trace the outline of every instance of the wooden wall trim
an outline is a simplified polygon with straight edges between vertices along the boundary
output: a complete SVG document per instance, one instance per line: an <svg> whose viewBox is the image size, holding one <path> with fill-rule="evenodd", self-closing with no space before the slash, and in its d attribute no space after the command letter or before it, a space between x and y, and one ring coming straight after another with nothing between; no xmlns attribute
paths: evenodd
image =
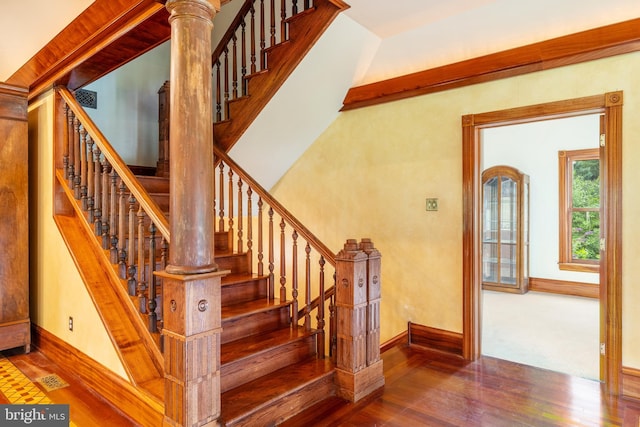
<svg viewBox="0 0 640 427"><path fill-rule="evenodd" d="M599 299L599 285L581 282L565 281L561 280L529 277L529 290L533 291L576 296L590 298Z"/></svg>
<svg viewBox="0 0 640 427"><path fill-rule="evenodd" d="M380 345L380 352L383 353L389 350L394 347L403 345L408 344L408 330L399 334L385 342Z"/></svg>
<svg viewBox="0 0 640 427"><path fill-rule="evenodd" d="M622 367L622 391L623 397L636 399L640 400L640 369L638 369L627 367Z"/></svg>
<svg viewBox="0 0 640 427"><path fill-rule="evenodd" d="M458 356L462 356L463 340L462 334L425 326L409 322L408 326L409 344L423 347L452 354Z"/></svg>
<svg viewBox="0 0 640 427"><path fill-rule="evenodd" d="M137 422L143 425L161 425L164 417L164 404L151 396L137 389L133 385L74 347L37 325L32 325L32 345L52 361L65 370L72 372L82 379L85 384Z"/></svg>
<svg viewBox="0 0 640 427"><path fill-rule="evenodd" d="M466 86L584 62L632 52L640 51L640 18L631 20L552 39L512 49L377 82L351 88L344 99L341 111L353 109Z"/></svg>

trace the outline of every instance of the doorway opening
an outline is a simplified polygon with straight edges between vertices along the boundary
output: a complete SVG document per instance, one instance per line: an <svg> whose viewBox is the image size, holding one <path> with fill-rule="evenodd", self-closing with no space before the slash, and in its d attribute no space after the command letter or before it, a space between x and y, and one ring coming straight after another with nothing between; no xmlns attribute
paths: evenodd
<svg viewBox="0 0 640 427"><path fill-rule="evenodd" d="M463 356L470 361L481 357L482 282L481 253L481 215L482 129L513 124L592 114L602 114L604 118L604 138L600 148L602 193L601 208L601 230L602 234L599 289L600 295L600 357L601 377L609 394L619 394L621 383L621 247L622 235L621 231L622 143L622 109L623 99L621 91L600 95L485 113L462 116L463 155Z"/></svg>
<svg viewBox="0 0 640 427"><path fill-rule="evenodd" d="M482 355L503 359L590 379L600 380L599 333L598 267L600 233L599 228L600 184L599 169L600 113L481 129L482 207ZM568 270L560 262L567 239L560 236L567 229L574 230L570 258L587 263L583 270L576 261ZM566 199L577 201L574 214L567 216ZM595 157L595 161L579 160L572 153L588 153ZM565 162L575 174L566 174ZM573 221L567 228L566 221ZM582 294L581 289L590 291Z"/></svg>

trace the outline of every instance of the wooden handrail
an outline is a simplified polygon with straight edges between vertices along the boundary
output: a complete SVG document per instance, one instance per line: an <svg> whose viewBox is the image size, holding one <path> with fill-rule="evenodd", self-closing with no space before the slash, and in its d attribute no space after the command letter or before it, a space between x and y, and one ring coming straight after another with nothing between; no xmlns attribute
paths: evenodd
<svg viewBox="0 0 640 427"><path fill-rule="evenodd" d="M170 229L167 219L157 204L149 195L124 162L84 110L77 102L72 93L65 87L58 87L57 90L66 103L80 121L87 132L93 140L101 149L102 153L116 171L120 178L135 197L137 201L166 240L170 243Z"/></svg>
<svg viewBox="0 0 640 427"><path fill-rule="evenodd" d="M320 295L319 297L314 298L309 305L302 308L298 311L298 317L303 317L307 312L311 312L319 306L320 302ZM336 290L334 285L325 291L325 301L335 295Z"/></svg>
<svg viewBox="0 0 640 427"><path fill-rule="evenodd" d="M298 234L305 238L308 243L324 257L327 262L335 267L335 254L310 231L304 225L273 197L223 151L214 144L214 154L231 168L246 182L250 184L254 191L265 201L286 221L297 230Z"/></svg>

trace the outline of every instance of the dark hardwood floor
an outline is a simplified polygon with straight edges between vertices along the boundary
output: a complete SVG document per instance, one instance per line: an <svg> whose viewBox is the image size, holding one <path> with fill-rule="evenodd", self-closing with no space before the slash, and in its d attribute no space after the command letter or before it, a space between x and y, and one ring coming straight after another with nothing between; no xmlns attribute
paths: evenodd
<svg viewBox="0 0 640 427"><path fill-rule="evenodd" d="M453 356L414 347L393 347L383 354L386 385L383 390L362 402L348 404L336 398L325 405L313 408L286 422L284 426L486 426L495 427L536 426L639 426L640 403L604 396L600 382L588 380L488 357L475 362L468 362Z"/></svg>
<svg viewBox="0 0 640 427"><path fill-rule="evenodd" d="M452 356L415 347L401 346L386 351L383 355L386 384L384 388L363 401L352 405L334 397L286 422L284 426L487 426L493 427L508 426L639 426L640 401L631 401L603 395L600 383L488 357L475 362L467 362ZM70 403L72 422L78 426L126 426L135 425L128 418L89 390L71 373L62 371L42 354L36 351L27 355L6 353L7 358L32 381L43 374L56 373L69 383L69 387L46 393L53 403ZM5 398L0 394L0 403L7 403Z"/></svg>

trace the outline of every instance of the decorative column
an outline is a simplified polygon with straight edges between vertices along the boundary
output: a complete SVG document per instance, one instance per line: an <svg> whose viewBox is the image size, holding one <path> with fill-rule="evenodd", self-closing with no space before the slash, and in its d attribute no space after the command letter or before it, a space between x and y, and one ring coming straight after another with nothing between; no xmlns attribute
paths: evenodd
<svg viewBox="0 0 640 427"><path fill-rule="evenodd" d="M336 257L337 361L336 380L338 396L351 401L356 402L384 385L382 362L379 358L379 337L375 339L376 329L380 319L369 320L368 314L370 310L368 300L369 288L368 284L373 281L368 279L369 255L360 249L356 240L350 238ZM379 253L375 251L370 241L363 246L372 253L373 264L379 263ZM375 307L379 307L379 296L373 302ZM377 311L374 307L371 312L373 317ZM375 346L377 350L370 348Z"/></svg>
<svg viewBox="0 0 640 427"><path fill-rule="evenodd" d="M214 175L211 58L211 34L215 13L220 7L220 0L168 0L166 6L170 14L169 21L171 25L170 126L170 196L171 236L168 271L173 274L185 274L206 273L217 270L214 258L214 217L213 213L214 199L213 193Z"/></svg>
<svg viewBox="0 0 640 427"><path fill-rule="evenodd" d="M221 316L220 279L226 272L219 272L214 257L214 237L213 190L214 178L211 85L211 34L214 16L220 8L220 0L168 0L165 5L170 13L171 34L170 127L170 193L171 235L168 264L165 271L155 273L163 279L164 349L165 371L165 426L208 426L219 425L220 407L220 350Z"/></svg>

